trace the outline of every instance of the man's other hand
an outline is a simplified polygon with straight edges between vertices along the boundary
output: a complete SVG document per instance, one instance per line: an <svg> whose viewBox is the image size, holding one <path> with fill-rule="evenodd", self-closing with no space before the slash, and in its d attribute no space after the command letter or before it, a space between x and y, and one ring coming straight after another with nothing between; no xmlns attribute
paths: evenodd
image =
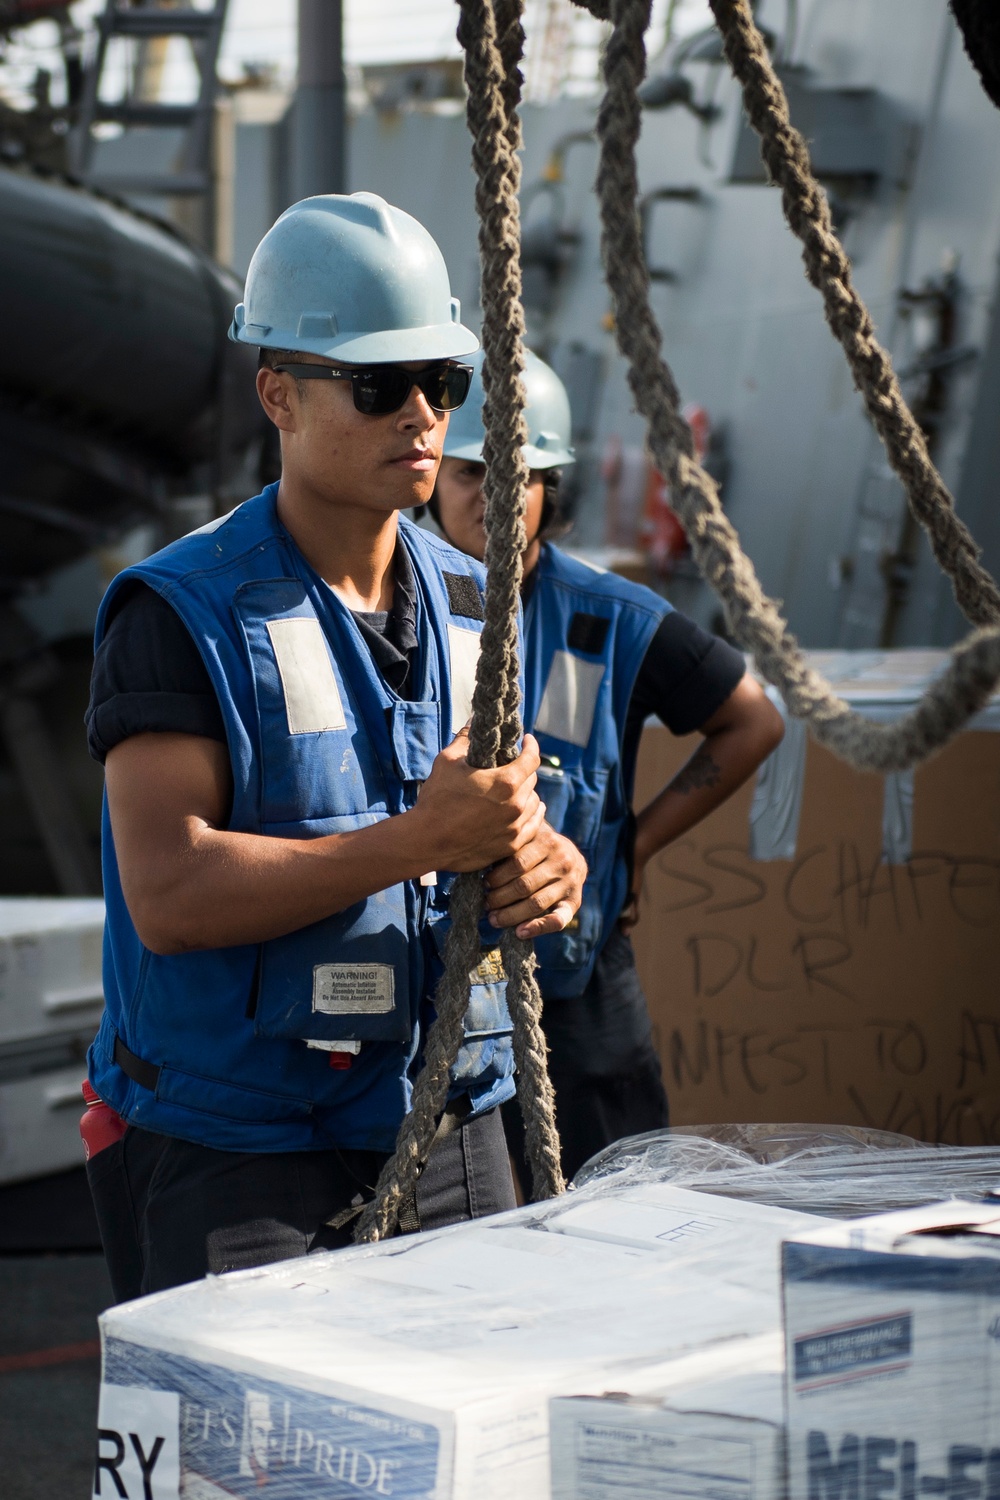
<svg viewBox="0 0 1000 1500"><path fill-rule="evenodd" d="M580 906L587 867L583 856L571 841L542 822L536 834L512 855L494 866L486 876L486 903L491 922L497 928L515 928L517 937L528 940L564 930L573 920Z"/></svg>

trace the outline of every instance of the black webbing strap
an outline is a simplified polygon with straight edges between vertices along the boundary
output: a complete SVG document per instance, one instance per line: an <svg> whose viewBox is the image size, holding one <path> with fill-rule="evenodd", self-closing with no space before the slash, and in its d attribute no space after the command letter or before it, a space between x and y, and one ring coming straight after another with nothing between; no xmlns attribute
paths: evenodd
<svg viewBox="0 0 1000 1500"><path fill-rule="evenodd" d="M151 1092L156 1091L161 1070L159 1066L147 1062L132 1053L120 1039L116 1037L114 1049L114 1061L130 1079Z"/></svg>

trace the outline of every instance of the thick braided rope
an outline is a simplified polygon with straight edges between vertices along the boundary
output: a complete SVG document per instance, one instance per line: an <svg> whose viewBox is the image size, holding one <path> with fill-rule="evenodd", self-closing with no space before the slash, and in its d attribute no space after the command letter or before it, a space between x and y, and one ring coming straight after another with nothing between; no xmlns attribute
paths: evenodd
<svg viewBox="0 0 1000 1500"><path fill-rule="evenodd" d="M402 1202L412 1193L430 1151L440 1117L447 1101L451 1068L464 1041L464 1019L469 1000L470 974L480 959L478 924L482 908L482 886L478 875L464 875L455 882L450 903L452 922L445 946L444 971L435 995L436 1018L428 1031L422 1069L414 1089L412 1106L401 1125L394 1153L380 1173L373 1198L360 1216L354 1238L360 1243L389 1237L396 1227Z"/></svg>
<svg viewBox="0 0 1000 1500"><path fill-rule="evenodd" d="M710 0L731 68L742 87L747 115L761 138L763 158L773 181L780 187L786 220L802 245L807 279L821 294L828 324L843 348L857 386L892 467L903 484L913 514L928 535L937 561L953 582L957 601L971 623L981 625L1000 622L1000 588L979 561L979 548L954 509L954 501L932 461L923 434L904 399L887 352L878 343L870 314L853 285L850 263L833 228L827 196L813 177L806 141L790 122L787 100L746 0Z"/></svg>
<svg viewBox="0 0 1000 1500"><path fill-rule="evenodd" d="M620 350L629 362L629 381L638 409L649 424L650 443L657 465L670 484L672 498L702 572L722 600L734 637L753 655L763 676L780 690L792 715L807 720L814 735L833 751L860 768L880 771L901 770L920 762L946 743L987 701L1000 675L1000 633L993 627L972 633L954 652L947 672L930 687L914 711L891 725L877 725L853 711L805 661L775 602L765 595L735 530L723 512L715 484L694 460L690 433L680 414L679 391L661 355L661 336L651 309L637 210L638 188L635 149L641 123L637 91L645 72L644 34L649 23L649 0L613 0L613 30L603 57L607 89L597 120L601 149L597 183L602 223L602 246Z"/></svg>
<svg viewBox="0 0 1000 1500"><path fill-rule="evenodd" d="M487 769L515 758L521 733L519 709L518 614L525 534L523 521L528 470L520 449L525 440L520 269L518 126L519 71L523 39L517 0L501 0L495 16L490 0L471 0L463 5L459 34L465 48L470 127L473 131L483 279L487 567L485 615L474 697L469 750L469 764ZM463 1043L471 973L480 959L479 921L483 908L481 876L467 873L456 880L450 901L451 925L444 954L444 972L435 995L436 1018L428 1033L424 1061L393 1155L380 1174L373 1199L360 1218L355 1238L360 1242L384 1239L395 1230L402 1202L413 1191L428 1156L447 1096L452 1066ZM553 1093L548 1077L539 995L531 946L505 931L499 942L507 976L507 1001L514 1024L513 1042L535 1198L563 1192Z"/></svg>
<svg viewBox="0 0 1000 1500"><path fill-rule="evenodd" d="M528 468L521 450L527 435L523 414L523 312L521 302L519 193L520 183L520 63L524 41L519 0L461 0L459 37L466 51L467 113L477 185L483 314L484 456L486 466L487 590L482 653L504 654L505 679L499 742L494 756L490 717L496 710L482 665L477 675L470 752L474 764L493 764L514 758L521 732L517 620L525 540L524 517ZM541 1199L564 1191L552 1087L549 1079L533 948L507 929L499 940L507 978L507 999L514 1027L513 1044L534 1198Z"/></svg>

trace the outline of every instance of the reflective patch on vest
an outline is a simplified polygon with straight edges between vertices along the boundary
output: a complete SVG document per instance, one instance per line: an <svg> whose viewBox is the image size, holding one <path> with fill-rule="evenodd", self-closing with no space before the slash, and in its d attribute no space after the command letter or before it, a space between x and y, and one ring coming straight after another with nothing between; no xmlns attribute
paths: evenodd
<svg viewBox="0 0 1000 1500"><path fill-rule="evenodd" d="M313 971L313 985L312 1008L314 1012L333 1015L362 1014L390 1014L394 1007L394 970L392 964L346 964L315 965Z"/></svg>
<svg viewBox="0 0 1000 1500"><path fill-rule="evenodd" d="M335 676L319 621L314 618L293 618L266 621L283 688L289 733L294 735L346 728L346 720Z"/></svg>
<svg viewBox="0 0 1000 1500"><path fill-rule="evenodd" d="M561 649L555 653L549 675L533 729L580 747L587 746L592 729L598 696L605 669L604 663L587 662Z"/></svg>
<svg viewBox="0 0 1000 1500"><path fill-rule="evenodd" d="M481 636L479 632L464 629L448 623L452 709L451 731L453 735L460 731L472 716L472 706L477 666L481 648Z"/></svg>
<svg viewBox="0 0 1000 1500"><path fill-rule="evenodd" d="M223 526L236 512L238 506L232 508L230 511L219 517L215 518L187 534L189 536L199 536L212 534Z"/></svg>

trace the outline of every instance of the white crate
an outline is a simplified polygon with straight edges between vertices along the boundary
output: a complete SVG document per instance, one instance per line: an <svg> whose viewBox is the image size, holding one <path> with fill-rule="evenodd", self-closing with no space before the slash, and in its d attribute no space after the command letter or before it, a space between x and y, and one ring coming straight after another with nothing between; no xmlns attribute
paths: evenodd
<svg viewBox="0 0 1000 1500"><path fill-rule="evenodd" d="M0 1084L0 1184L43 1176L84 1164L84 1154L79 1132L79 1122L85 1108L80 1086L86 1073L84 1062L75 1065L32 1075L15 1081Z"/></svg>
<svg viewBox="0 0 1000 1500"><path fill-rule="evenodd" d="M50 1035L93 1022L95 1031L103 1008L102 959L104 904L100 899L56 898L0 898L0 1045Z"/></svg>
<svg viewBox="0 0 1000 1500"><path fill-rule="evenodd" d="M97 898L0 898L0 1183L41 1176L83 1164L78 1124L84 1105L79 1087L86 1073L85 1054L100 1022L104 1002L101 974L104 903Z"/></svg>

